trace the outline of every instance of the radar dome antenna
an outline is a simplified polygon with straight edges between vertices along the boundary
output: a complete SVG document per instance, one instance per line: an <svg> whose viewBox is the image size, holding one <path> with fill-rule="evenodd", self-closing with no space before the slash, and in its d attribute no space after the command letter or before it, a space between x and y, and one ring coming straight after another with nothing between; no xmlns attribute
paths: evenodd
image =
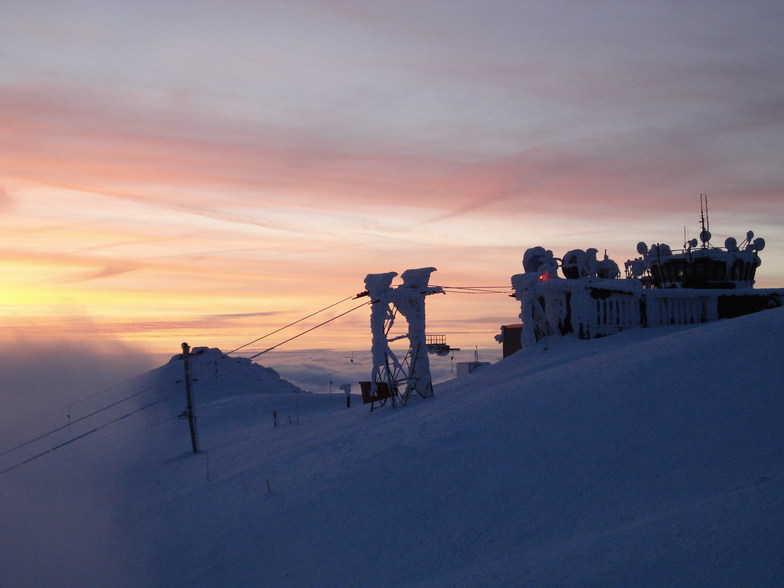
<svg viewBox="0 0 784 588"><path fill-rule="evenodd" d="M760 238L755 239L753 243L755 250L758 252L763 250L765 246L765 242L764 238L758 237Z"/></svg>

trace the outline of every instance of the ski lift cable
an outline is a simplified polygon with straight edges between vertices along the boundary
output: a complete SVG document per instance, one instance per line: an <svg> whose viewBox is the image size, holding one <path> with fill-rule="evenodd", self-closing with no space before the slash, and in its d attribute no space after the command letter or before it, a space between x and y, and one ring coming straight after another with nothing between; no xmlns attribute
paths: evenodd
<svg viewBox="0 0 784 588"><path fill-rule="evenodd" d="M352 295L312 313L289 324L272 331L256 339L227 352L226 355L230 354L245 348L270 336L288 328L316 315L351 299L357 298L357 295Z"/></svg>
<svg viewBox="0 0 784 588"><path fill-rule="evenodd" d="M310 332L350 313L370 304L370 301L366 301L357 306L350 309L306 330L275 345L253 355L248 358L252 360L259 356L268 352Z"/></svg>
<svg viewBox="0 0 784 588"><path fill-rule="evenodd" d="M440 286L443 290L459 294L507 294L511 288L504 286Z"/></svg>
<svg viewBox="0 0 784 588"><path fill-rule="evenodd" d="M52 452L86 437L98 431L118 422L159 403L167 399L177 392L172 393L148 403L132 411L101 425L97 426L90 430L66 441L58 444L29 458L0 470L0 475L7 473L21 466L31 462Z"/></svg>
<svg viewBox="0 0 784 588"><path fill-rule="evenodd" d="M153 368L135 376L129 378L83 397L77 399L59 407L37 415L34 417L23 418L22 422L29 423L36 420L61 413L64 411L70 412L72 408L86 401L107 393L115 389L135 381L153 372L158 368Z"/></svg>
<svg viewBox="0 0 784 588"><path fill-rule="evenodd" d="M501 286L439 286L443 288L458 289L499 289L508 288L511 286L505 285Z"/></svg>
<svg viewBox="0 0 784 588"><path fill-rule="evenodd" d="M477 291L490 290L508 289L512 286L504 285L505 286L497 285L491 286L436 286L444 289L457 290L475 290Z"/></svg>
<svg viewBox="0 0 784 588"><path fill-rule="evenodd" d="M39 440L87 419L137 396L154 389L162 384L157 384L141 390L130 395L76 419L72 420L65 424L48 431L13 447L0 452L0 457L4 456Z"/></svg>
<svg viewBox="0 0 784 588"><path fill-rule="evenodd" d="M103 451L110 444L115 445L118 443L122 442L153 429L160 427L174 420L181 420L179 415L174 414L157 422L145 425L145 426L120 437L115 437L98 447L86 452L85 455L93 455Z"/></svg>
<svg viewBox="0 0 784 588"><path fill-rule="evenodd" d="M157 384L136 392L66 423L1 452L0 457L4 456L71 426L85 420L135 397L158 387L162 384ZM155 370L148 371L101 390L70 403L66 406L54 410L44 416L58 413L73 406L132 382L150 373ZM356 299L362 295L352 295L281 328L227 353L232 353L264 338L307 319L351 299ZM308 332L359 308L370 303L366 302L350 310L285 341L254 356L260 355Z"/></svg>
<svg viewBox="0 0 784 588"><path fill-rule="evenodd" d="M73 406L100 395L108 392L114 389L139 379L153 372L158 368L153 368L142 373L136 376L130 377L125 380L89 395L68 404L68 406Z"/></svg>

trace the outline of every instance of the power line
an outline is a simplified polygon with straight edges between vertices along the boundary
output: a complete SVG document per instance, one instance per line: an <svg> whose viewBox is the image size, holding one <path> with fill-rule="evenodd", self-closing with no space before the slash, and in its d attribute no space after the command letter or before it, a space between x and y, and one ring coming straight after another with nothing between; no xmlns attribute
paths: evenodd
<svg viewBox="0 0 784 588"><path fill-rule="evenodd" d="M22 419L19 423L27 423L47 417L59 414L64 411L68 411L69 415L72 408L89 400L96 397L107 393L115 389L128 384L148 375L159 368L154 368L135 376L126 379L110 386L68 403L50 411L38 414L33 417L27 417ZM0 456L5 454L0 453Z"/></svg>
<svg viewBox="0 0 784 588"><path fill-rule="evenodd" d="M509 286L439 286L444 290L459 294L508 294L511 289Z"/></svg>
<svg viewBox="0 0 784 588"><path fill-rule="evenodd" d="M84 438L98 431L118 422L167 399L177 393L176 391L163 397L148 403L139 408L114 419L102 425L96 427L91 430L81 434L24 460L6 468L0 471L0 475L4 474L55 451L76 441Z"/></svg>
<svg viewBox="0 0 784 588"><path fill-rule="evenodd" d="M488 286L433 286L436 287L448 288L457 289L500 289L509 288L509 285L493 286Z"/></svg>
<svg viewBox="0 0 784 588"><path fill-rule="evenodd" d="M226 355L233 353L251 345L268 337L297 324L346 301L358 296L350 296L341 300L308 315L289 324L272 331L256 339L227 352Z"/></svg>
<svg viewBox="0 0 784 588"><path fill-rule="evenodd" d="M85 401L110 391L114 389L139 379L149 374L158 368L153 368L136 376L128 378L120 382L109 387L86 396L73 402L69 403L69 407L79 404Z"/></svg>
<svg viewBox="0 0 784 588"><path fill-rule="evenodd" d="M55 433L98 414L115 406L160 386L162 384L156 384L137 392L81 417L49 431L4 451L0 453L0 457L8 454Z"/></svg>
<svg viewBox="0 0 784 588"><path fill-rule="evenodd" d="M371 303L369 300L353 308L327 320L283 341L256 354L250 357L251 360L278 347L310 332L335 320Z"/></svg>
<svg viewBox="0 0 784 588"><path fill-rule="evenodd" d="M85 415L64 425L57 427L4 451L0 452L1 457L18 450L75 424L90 418L124 402L160 386L162 384L156 384L139 391ZM172 393L78 436L53 447L4 470L0 470L0 474L7 472L80 439L158 403L172 395ZM365 293L349 296L284 326L270 332L230 351L226 355L236 352L281 331L300 323L312 317L351 299L356 299L367 294ZM361 308L373 302L367 301L295 335L275 345L253 355L248 359L253 359ZM504 286L441 286L445 290L452 290L458 293L477 294L500 293L507 294L508 290L500 291ZM154 370L149 371L114 385L73 402L69 406L80 403L140 378Z"/></svg>
<svg viewBox="0 0 784 588"><path fill-rule="evenodd" d="M227 352L226 355L234 353L268 337L284 330L351 299L356 299L361 297L367 295L367 291L359 294L347 297L336 302L284 326L274 330L266 334ZM442 286L443 289L462 294L501 294L508 295L510 288L507 286ZM355 310L370 303L364 303L352 309L306 330L294 336L249 357L251 360L322 326Z"/></svg>
<svg viewBox="0 0 784 588"><path fill-rule="evenodd" d="M80 417L65 424L57 427L12 447L1 452L0 457L7 455L71 426L94 416L135 397L161 386L161 384L155 384L109 404ZM227 353L233 353L263 339L349 300L359 298L362 294L350 296L340 300L287 325L264 335ZM325 321L263 351L253 355L250 359L257 357L307 333L333 321L370 303L364 302L356 307ZM150 373L155 370L150 370L139 375L84 397L68 405L69 407L110 391L123 385L138 379ZM10 468L16 467L90 434L138 411L132 412L59 445L20 463ZM153 401L138 410L143 409L158 403L160 401ZM60 411L56 410L46 414L54 414ZM10 469L0 471L2 474Z"/></svg>
<svg viewBox="0 0 784 588"><path fill-rule="evenodd" d="M149 430L154 429L174 420L181 420L179 415L175 414L163 419L161 421L149 424L139 429L119 437L115 437L106 443L116 444L136 436ZM87 451L86 454L91 455L103 450L106 446L102 445L98 447Z"/></svg>

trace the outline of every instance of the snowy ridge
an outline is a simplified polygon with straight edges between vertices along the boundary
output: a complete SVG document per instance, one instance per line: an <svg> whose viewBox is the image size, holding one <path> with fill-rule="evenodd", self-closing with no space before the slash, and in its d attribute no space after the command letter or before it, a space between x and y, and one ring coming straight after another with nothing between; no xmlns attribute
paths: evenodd
<svg viewBox="0 0 784 588"><path fill-rule="evenodd" d="M274 369L257 364L246 358L228 356L216 348L194 347L190 353L191 376L203 402L239 394L256 393L300 393L304 391L282 378ZM172 357L168 363L152 373L150 381L164 382L163 391L167 390L181 381L183 377L183 355L177 354Z"/></svg>
<svg viewBox="0 0 784 588"><path fill-rule="evenodd" d="M779 586L784 574L784 395L784 309L777 309L694 327L639 329L585 342L558 336L460 379L437 385L434 399L413 399L404 409L369 411L357 401L347 410L342 395L257 393L258 382L233 374L232 394L207 397L208 380L203 373L194 384L203 454L189 454L186 424L168 420L127 441L102 437L11 472L2 481L2 503L38 508L66 522L53 532L33 531L22 558L11 546L2 555L0 571L11 585L280 586ZM53 476L62 480L58 504L80 504L75 489L89 487L90 507L82 506L79 517L65 517L54 504L20 498L21 488L50 488ZM6 533L23 532L25 518L6 515L1 522ZM271 411L280 415L280 426L273 427Z"/></svg>

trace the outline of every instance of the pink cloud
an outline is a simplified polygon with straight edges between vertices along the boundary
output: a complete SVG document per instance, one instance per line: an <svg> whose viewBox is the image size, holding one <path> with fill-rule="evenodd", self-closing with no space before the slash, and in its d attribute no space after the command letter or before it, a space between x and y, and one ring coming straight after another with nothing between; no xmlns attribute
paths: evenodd
<svg viewBox="0 0 784 588"><path fill-rule="evenodd" d="M168 123L131 110L89 107L101 102L100 96L87 96L75 103L72 97L31 90L7 94L2 103L10 131L5 136L4 167L18 176L58 183L78 189L212 217L271 226L272 222L226 212L226 205L263 207L273 205L306 211L345 209L368 210L379 203L441 211L424 219L443 220L510 200L525 202L527 210L547 213L558 207L584 208L587 201L593 206L616 211L632 202L642 210L679 200L690 184L709 181L724 184L730 179L718 176L731 160L732 155L705 146L699 135L663 129L637 129L628 133L611 133L584 140L545 144L507 155L471 162L447 152L438 156L402 152L389 145L340 144L318 131L289 130L256 124L244 129L191 119L187 133L180 132L182 121ZM758 194L774 194L779 187L761 185L753 190ZM778 116L777 110L764 109L764 116ZM256 202L250 195L253 191L261 194ZM222 194L219 205L215 193Z"/></svg>

